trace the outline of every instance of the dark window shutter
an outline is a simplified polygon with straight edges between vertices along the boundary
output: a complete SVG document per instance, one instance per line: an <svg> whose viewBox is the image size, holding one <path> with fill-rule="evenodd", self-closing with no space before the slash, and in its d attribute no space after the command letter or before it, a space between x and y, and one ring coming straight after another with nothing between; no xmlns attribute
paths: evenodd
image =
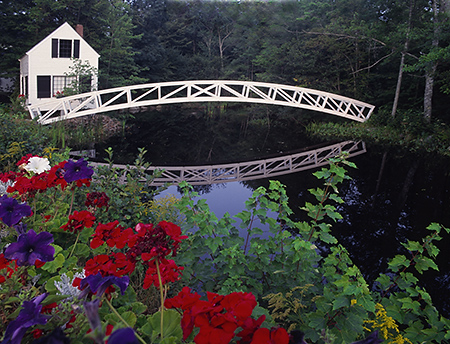
<svg viewBox="0 0 450 344"><path fill-rule="evenodd" d="M58 58L58 39L52 39L52 58Z"/></svg>
<svg viewBox="0 0 450 344"><path fill-rule="evenodd" d="M25 76L24 89L24 95L28 97L28 76Z"/></svg>
<svg viewBox="0 0 450 344"><path fill-rule="evenodd" d="M40 98L50 98L51 96L50 88L51 86L51 77L49 76L37 76L37 97Z"/></svg>
<svg viewBox="0 0 450 344"><path fill-rule="evenodd" d="M79 58L80 56L80 40L74 40L74 56L72 57L76 58Z"/></svg>

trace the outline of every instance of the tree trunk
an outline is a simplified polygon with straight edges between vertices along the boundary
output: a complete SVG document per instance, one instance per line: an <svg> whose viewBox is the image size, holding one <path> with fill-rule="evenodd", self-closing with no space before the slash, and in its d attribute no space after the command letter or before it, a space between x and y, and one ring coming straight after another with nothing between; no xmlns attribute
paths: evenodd
<svg viewBox="0 0 450 344"><path fill-rule="evenodd" d="M401 58L398 76L397 80L397 84L395 94L394 101L391 114L392 117L395 117L398 105L402 80L403 72L405 57L405 53L408 51L409 47L410 37L410 33L412 26L412 14L414 6L414 0L411 0L410 3L409 9L408 26L404 47Z"/></svg>
<svg viewBox="0 0 450 344"><path fill-rule="evenodd" d="M430 122L432 114L432 104L434 81L434 76L437 68L438 60L430 61L425 71L425 79L424 102L424 119L428 122ZM438 14L438 0L432 0L433 14L433 33L432 50L438 48L439 44L439 40L440 28Z"/></svg>

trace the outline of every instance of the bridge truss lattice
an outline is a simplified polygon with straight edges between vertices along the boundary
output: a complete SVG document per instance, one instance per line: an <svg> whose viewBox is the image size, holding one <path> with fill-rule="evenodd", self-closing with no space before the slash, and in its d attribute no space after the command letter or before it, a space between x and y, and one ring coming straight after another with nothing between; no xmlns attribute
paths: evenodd
<svg viewBox="0 0 450 344"><path fill-rule="evenodd" d="M44 125L63 120L110 111L157 105L194 102L244 102L286 106L316 111L338 116L361 122L366 121L374 111L374 106L354 99L326 92L293 86L267 83L243 81L207 80L189 81L169 82L135 85L103 90L55 99L46 103L28 106L31 117L36 118L39 123Z"/></svg>

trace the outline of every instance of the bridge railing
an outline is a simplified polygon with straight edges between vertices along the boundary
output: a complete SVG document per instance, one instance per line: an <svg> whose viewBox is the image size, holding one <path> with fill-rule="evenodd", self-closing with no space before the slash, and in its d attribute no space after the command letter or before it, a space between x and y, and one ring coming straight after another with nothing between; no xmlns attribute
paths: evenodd
<svg viewBox="0 0 450 344"><path fill-rule="evenodd" d="M207 80L199 81L182 81L135 85L103 90L55 99L46 103L28 106L31 117L36 118L39 123L44 124L104 112L136 107L192 102L245 102L287 106L317 111L347 118L353 120L363 122L367 120L374 110L374 106L354 99L330 93L300 87L276 84L244 81Z"/></svg>

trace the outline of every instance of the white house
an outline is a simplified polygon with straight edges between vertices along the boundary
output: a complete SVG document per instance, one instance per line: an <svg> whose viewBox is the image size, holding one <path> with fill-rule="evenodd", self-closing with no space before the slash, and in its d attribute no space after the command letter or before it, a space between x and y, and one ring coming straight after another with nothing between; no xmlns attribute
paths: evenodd
<svg viewBox="0 0 450 344"><path fill-rule="evenodd" d="M66 75L71 72L70 68L74 62L73 58L82 60L83 64L87 63L98 70L98 63L99 55L83 38L83 26L78 24L75 30L66 22L41 41L31 49L20 59L20 92L26 96L28 105L38 105L47 102L61 92L66 87L70 87L74 78ZM97 75L95 75L87 81L93 87L98 84Z"/></svg>

